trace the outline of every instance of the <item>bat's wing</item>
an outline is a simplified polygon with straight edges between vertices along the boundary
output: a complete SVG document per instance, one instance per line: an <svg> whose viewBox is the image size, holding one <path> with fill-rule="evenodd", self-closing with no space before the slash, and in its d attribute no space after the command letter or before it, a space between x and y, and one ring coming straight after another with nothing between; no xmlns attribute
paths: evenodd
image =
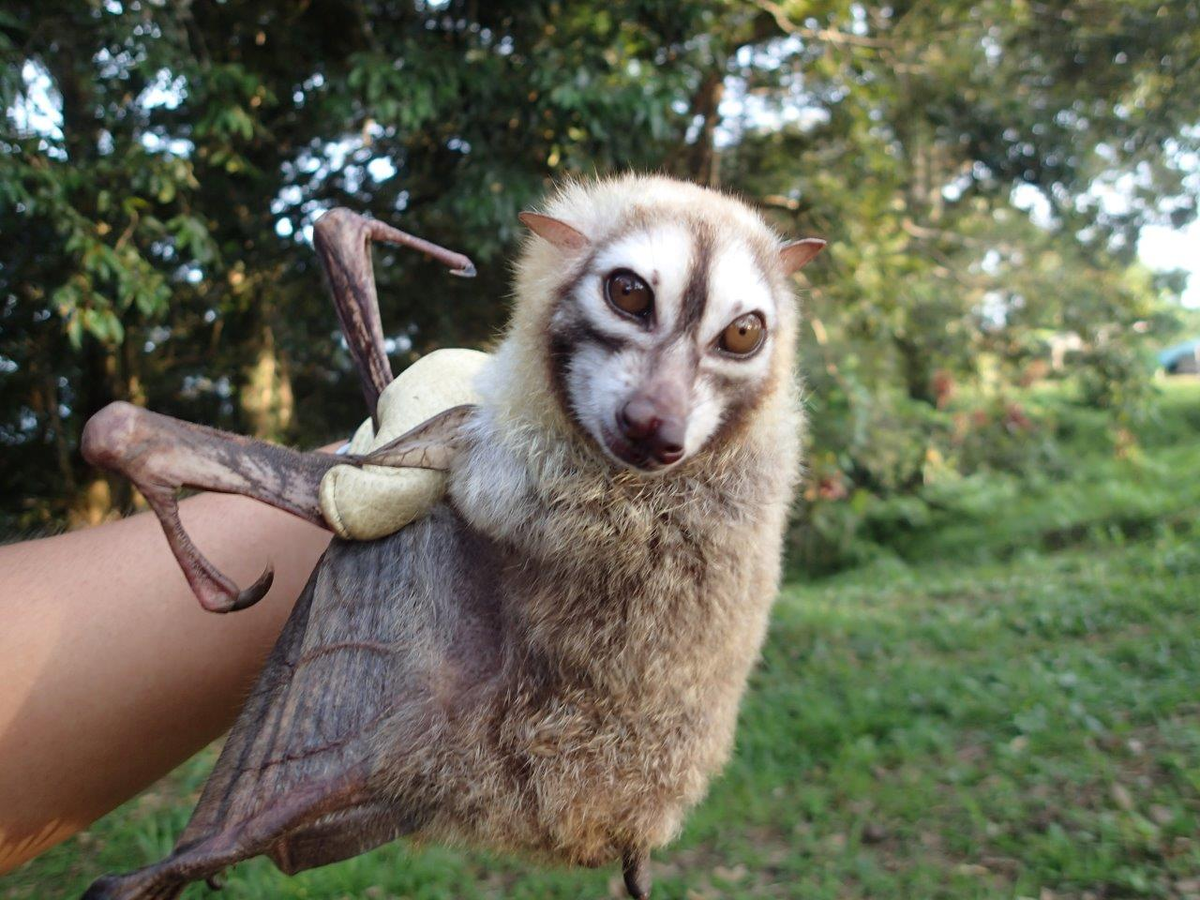
<svg viewBox="0 0 1200 900"><path fill-rule="evenodd" d="M278 805L336 782L353 798L337 810L279 837L267 851L285 871L297 871L356 855L419 826L422 810L397 809L372 795L368 785L374 768L371 737L400 706L420 706L428 697L429 675L470 669L465 678L484 677L498 656L498 647L482 644L498 633L492 599L495 552L490 543L469 529L449 507L440 504L430 516L373 543L333 541L301 596L227 742L178 846L182 849L255 818Z"/></svg>
<svg viewBox="0 0 1200 900"><path fill-rule="evenodd" d="M365 455L362 459L363 463L381 466L421 468L444 471L448 469L453 458L457 452L462 426L479 408L474 404L464 404L447 409L433 416L391 441Z"/></svg>

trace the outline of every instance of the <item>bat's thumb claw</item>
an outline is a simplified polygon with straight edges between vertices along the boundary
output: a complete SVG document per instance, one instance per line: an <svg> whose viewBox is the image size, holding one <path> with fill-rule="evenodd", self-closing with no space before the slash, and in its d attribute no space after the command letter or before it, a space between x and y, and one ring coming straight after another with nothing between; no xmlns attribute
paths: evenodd
<svg viewBox="0 0 1200 900"><path fill-rule="evenodd" d="M473 263L468 260L466 264L460 268L451 270L450 274L456 276L464 278L472 278L476 276L477 272L476 268Z"/></svg>
<svg viewBox="0 0 1200 900"><path fill-rule="evenodd" d="M187 579L201 605L206 611L223 614L247 608L255 604L268 592L274 577L273 567L268 564L261 576L247 589L239 591L238 586L229 578L219 571L188 543L181 548L172 547ZM191 550L190 554L184 555L184 550Z"/></svg>
<svg viewBox="0 0 1200 900"><path fill-rule="evenodd" d="M254 605L266 595L272 585L274 576L273 566L269 563L261 575L254 584L239 593L234 601L227 611L232 612L242 610Z"/></svg>

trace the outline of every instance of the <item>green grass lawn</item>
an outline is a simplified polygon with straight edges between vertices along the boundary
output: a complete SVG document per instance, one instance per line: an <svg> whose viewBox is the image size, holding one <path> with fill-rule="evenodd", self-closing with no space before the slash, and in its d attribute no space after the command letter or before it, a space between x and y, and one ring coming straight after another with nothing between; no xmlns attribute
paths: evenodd
<svg viewBox="0 0 1200 900"><path fill-rule="evenodd" d="M1174 390L1162 405L1171 440L1146 440L1144 456L1130 462L1086 457L1060 482L1002 490L993 507L964 499L953 520L923 538L921 551L814 583L790 582L780 599L767 649L745 703L735 758L677 844L655 858L656 898L840 898L1200 898L1200 539L1200 390ZM596 898L620 895L617 873L548 871L516 861L438 848L417 851L400 844L289 880L258 860L230 872L224 898ZM211 749L88 831L0 881L0 899L74 897L101 871L132 868L164 855L181 829L214 758ZM205 896L203 885L184 896Z"/></svg>

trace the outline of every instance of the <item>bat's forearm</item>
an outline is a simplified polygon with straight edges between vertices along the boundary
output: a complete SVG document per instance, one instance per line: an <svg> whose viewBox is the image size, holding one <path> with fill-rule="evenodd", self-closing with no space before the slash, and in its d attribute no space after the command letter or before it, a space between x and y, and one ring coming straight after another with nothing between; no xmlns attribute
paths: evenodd
<svg viewBox="0 0 1200 900"><path fill-rule="evenodd" d="M158 517L170 547L202 607L217 612L230 612L252 606L265 596L274 578L271 562L254 583L243 590L203 554L179 519L177 493L183 487L245 495L283 510L321 527L325 525L318 497L322 475L346 459L329 453L306 453L160 415L120 401L111 404L89 419L82 436L81 451L89 462L129 477Z"/></svg>
<svg viewBox="0 0 1200 900"><path fill-rule="evenodd" d="M153 515L141 515L92 529L0 548L0 739L0 874L75 832L163 775L227 728L330 534L283 512L239 496L201 495L181 503L182 519L219 567L238 579L253 578L267 557L275 562L277 576L269 599L235 617L211 616L198 608Z"/></svg>

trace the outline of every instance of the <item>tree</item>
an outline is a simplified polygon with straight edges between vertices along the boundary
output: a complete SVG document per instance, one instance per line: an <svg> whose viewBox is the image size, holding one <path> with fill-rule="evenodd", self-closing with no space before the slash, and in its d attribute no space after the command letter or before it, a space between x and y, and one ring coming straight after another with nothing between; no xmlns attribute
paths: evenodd
<svg viewBox="0 0 1200 900"><path fill-rule="evenodd" d="M688 75L696 11L676 14L668 3L633 3L565 8L555 4L246 3L162 5L109 2L17 4L0 22L10 62L1 86L8 115L0 173L0 230L25 237L0 270L6 320L0 353L14 369L5 379L6 496L56 497L30 521L61 515L64 504L89 500L103 509L118 485L85 487L73 450L82 422L107 401L122 399L263 436L312 441L351 429L357 409L347 355L333 343L333 322L307 242L307 229L322 210L347 204L437 241L464 248L485 265L476 283L452 282L420 259L390 250L378 254L380 290L398 359L440 343L480 343L503 322L504 258L517 240L516 212L539 196L558 172L654 166L681 142L686 118L670 104ZM52 127L34 127L29 112L41 94L59 114ZM293 415L296 395L306 397L304 418Z"/></svg>
<svg viewBox="0 0 1200 900"><path fill-rule="evenodd" d="M1199 89L1197 9L1151 3L897 3L884 6L758 2L776 34L727 64L742 113L724 126L733 134L722 160L721 181L770 204L787 232L815 231L832 238L832 247L816 265L802 350L814 405L810 484L801 518L808 530L827 528L829 541L804 537L815 566L839 561L836 547L862 525L866 497L915 492L930 475L931 459L954 470L977 464L986 440L971 440L943 411L956 384L998 399L979 420L995 464L1010 465L1018 458L992 424L1013 410L1003 397L1025 380L1047 334L1078 333L1087 351L1073 369L1091 400L1116 409L1115 426L1129 426L1150 375L1139 350L1138 328L1159 323L1166 280L1153 281L1135 262L1138 233L1149 222L1183 223L1195 215L1197 182L1187 180L1200 138L1194 121ZM1029 464L1042 464L1037 440L1025 434Z"/></svg>
<svg viewBox="0 0 1200 900"><path fill-rule="evenodd" d="M1 95L7 114L0 156L0 232L9 235L0 267L0 435L7 461L0 488L23 524L54 521L72 507L97 513L128 502L116 484L90 483L73 450L83 420L117 397L235 430L309 443L349 431L361 409L306 236L314 219L342 203L472 255L481 266L476 282L454 281L418 257L380 248L375 260L396 367L434 345L485 343L505 319L506 260L520 237L515 215L562 175L657 167L760 200L785 234L824 234L833 246L813 270L802 353L818 408L811 457L828 462L830 481L878 492L912 491L946 425L938 416L955 383L1003 394L1024 377L1046 334L1075 330L1090 349L1079 370L1098 401L1126 411L1136 403L1141 374L1130 325L1155 320L1168 286L1138 270L1133 253L1141 227L1152 220L1181 224L1195 215L1197 184L1186 177L1200 140L1194 113L1200 99L1200 12L1190 4L975 0L867 5L841 0L562 3L392 2L361 0L158 5L147 0L15 1L0 15Z"/></svg>

